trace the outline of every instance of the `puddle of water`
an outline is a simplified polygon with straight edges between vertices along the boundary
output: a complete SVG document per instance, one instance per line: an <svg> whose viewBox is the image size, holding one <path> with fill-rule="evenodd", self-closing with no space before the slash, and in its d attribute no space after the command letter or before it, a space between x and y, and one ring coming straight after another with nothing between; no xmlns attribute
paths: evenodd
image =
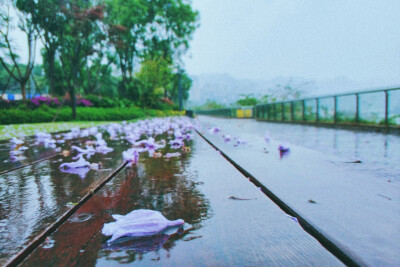
<svg viewBox="0 0 400 267"><path fill-rule="evenodd" d="M63 143L57 143L57 149L49 147L47 147L42 143L36 143L36 137L30 136L20 139L25 142L21 145L28 148L25 150L21 151L21 155L19 160L10 160L10 152L16 150L16 145L11 144L9 140L2 140L0 143L0 172L12 169L20 166L26 164L49 157L55 155L74 144L79 145L88 139L82 138L67 140ZM52 134L53 138L58 134Z"/></svg>
<svg viewBox="0 0 400 267"><path fill-rule="evenodd" d="M87 221L93 218L94 216L93 214L83 213L77 213L72 216L71 217L68 221L74 223L79 223Z"/></svg>
<svg viewBox="0 0 400 267"><path fill-rule="evenodd" d="M400 181L400 168L398 163L400 159L400 136L396 135L371 132L365 132L300 125L276 123L261 122L253 120L231 119L224 119L207 116L201 116L200 121L205 125L222 127L222 134L227 134L236 135L242 138L252 138L256 137L262 139L268 131L272 139L286 142L343 158L343 162L348 162L360 160L362 163L358 168L375 173L379 176L385 176L390 179ZM240 128L240 132L236 131Z"/></svg>
<svg viewBox="0 0 400 267"><path fill-rule="evenodd" d="M49 249L53 247L54 247L55 241L49 238L45 238L47 239L43 242L43 249Z"/></svg>
<svg viewBox="0 0 400 267"><path fill-rule="evenodd" d="M148 256L154 257L148 253L163 250L168 251L174 247L174 243L186 237L195 229L201 228L201 222L211 216L208 200L204 196L197 188L197 177L195 173L187 171L186 167L191 156L189 152L176 158L168 160L161 158L150 158L146 155L141 156L138 164L124 169L78 210L77 216L81 219L84 215L91 214L91 219L82 218L77 224L75 219L69 219L50 237L56 241L56 245L51 250L44 250L42 246L36 250L23 265L33 265L48 262L54 265L65 264L94 265L98 258L119 263L131 263ZM107 241L111 238L100 234L104 224L115 220L110 215L115 214L124 215L136 209L148 209L161 211L168 220L183 219L186 223L181 227L170 228L163 232L153 236L137 238L125 237L120 238L111 243ZM166 148L161 150L162 155L171 152ZM65 250L69 250L67 258L64 254Z"/></svg>
<svg viewBox="0 0 400 267"><path fill-rule="evenodd" d="M83 179L76 174L70 174L62 173L59 167L62 162L71 162L75 153L72 153L66 157L59 155L54 158L4 174L0 176L0 265L6 262L9 258L17 253L59 217L73 206L85 195L92 184L107 177L113 170L120 166L123 162L121 154L129 145L127 142L119 140L106 141L110 147L114 148L114 151L107 154L95 154L90 160L90 162L101 162L104 169L96 170L90 170ZM74 144L82 146L86 139L68 141L67 145ZM80 217L76 220L86 220L90 218ZM113 160L103 160L103 158L110 158ZM43 153L36 156L41 157Z"/></svg>
<svg viewBox="0 0 400 267"><path fill-rule="evenodd" d="M85 266L110 266L133 263L140 266L150 266L154 261L162 265L181 266L201 264L214 266L249 265L274 266L303 265L326 265L333 266L340 265L335 258L324 249L297 224L287 218L283 212L250 183L231 165L202 140L197 139L190 152L168 161L162 158L140 157L137 165L125 168L119 173L77 211L81 213L94 214L92 219L79 223L65 222L49 237L55 241L54 247L48 250L38 247L21 266L36 266L44 263L54 266L62 265ZM153 236L140 238L123 237L109 244L110 237L101 234L104 224L114 221L111 215L124 215L136 209L144 209L159 210L168 220L183 219L186 223L180 228L175 228ZM255 198L250 201L233 201L228 197L234 194L241 198ZM163 154L170 151L163 149Z"/></svg>

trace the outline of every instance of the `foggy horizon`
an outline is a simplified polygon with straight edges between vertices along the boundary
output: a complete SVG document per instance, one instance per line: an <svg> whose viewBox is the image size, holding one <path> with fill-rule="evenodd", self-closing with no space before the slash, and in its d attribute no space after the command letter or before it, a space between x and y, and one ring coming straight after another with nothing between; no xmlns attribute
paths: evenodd
<svg viewBox="0 0 400 267"><path fill-rule="evenodd" d="M325 82L337 79L351 81L366 89L400 84L400 17L396 15L400 9L400 1L390 0L378 1L370 0L349 2L342 0L327 2L315 1L290 1L286 2L257 0L250 2L234 2L226 0L215 1L207 0L193 0L193 7L200 12L200 26L195 32L188 53L184 56L185 68L190 76L213 75L229 75L237 80L248 80L258 82L267 81L282 77L286 78L293 77L315 82ZM13 36L19 45L18 53L22 56L22 64L26 55L24 38L19 32ZM38 40L36 64L42 64L40 49L42 45Z"/></svg>
<svg viewBox="0 0 400 267"><path fill-rule="evenodd" d="M190 50L185 61L188 72L193 75L210 74L228 74L237 79L268 80L278 77L301 77L312 81L330 80L339 77L345 77L356 82L379 84L386 85L399 83L400 79L400 28L400 19L397 15L400 10L400 2L387 0L383 1L354 1L350 3L343 0L326 2L316 1L291 1L287 2L271 1L234 2L226 1L194 0L193 5L200 13L200 27L194 34Z"/></svg>

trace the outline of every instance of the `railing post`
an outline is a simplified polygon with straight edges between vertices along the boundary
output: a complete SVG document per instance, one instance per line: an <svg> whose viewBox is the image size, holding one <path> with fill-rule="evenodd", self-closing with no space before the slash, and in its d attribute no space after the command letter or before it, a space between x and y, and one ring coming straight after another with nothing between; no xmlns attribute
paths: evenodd
<svg viewBox="0 0 400 267"><path fill-rule="evenodd" d="M359 94L357 93L355 94L356 98L356 113L355 120L358 124L360 118L358 117L360 116L359 111Z"/></svg>
<svg viewBox="0 0 400 267"><path fill-rule="evenodd" d="M270 104L268 104L267 107L267 118L265 119L269 120L270 118Z"/></svg>
<svg viewBox="0 0 400 267"><path fill-rule="evenodd" d="M337 123L337 96L334 96L334 123Z"/></svg>
<svg viewBox="0 0 400 267"><path fill-rule="evenodd" d="M277 104L273 104L274 115L274 119L276 122L277 118L276 105Z"/></svg>
<svg viewBox="0 0 400 267"><path fill-rule="evenodd" d="M316 122L320 121L319 120L319 98L316 98Z"/></svg>
<svg viewBox="0 0 400 267"><path fill-rule="evenodd" d="M386 90L384 91L385 95L385 126L388 126L389 124L389 120L388 122L389 116L389 98L388 91Z"/></svg>
<svg viewBox="0 0 400 267"><path fill-rule="evenodd" d="M290 102L291 106L291 121L294 121L294 106L293 101Z"/></svg>
<svg viewBox="0 0 400 267"><path fill-rule="evenodd" d="M264 105L263 104L262 117L265 121L267 118L268 112L267 114L268 108L268 104Z"/></svg>
<svg viewBox="0 0 400 267"><path fill-rule="evenodd" d="M302 121L305 121L305 102L306 101L302 100Z"/></svg>
<svg viewBox="0 0 400 267"><path fill-rule="evenodd" d="M281 121L284 121L284 103L281 103Z"/></svg>

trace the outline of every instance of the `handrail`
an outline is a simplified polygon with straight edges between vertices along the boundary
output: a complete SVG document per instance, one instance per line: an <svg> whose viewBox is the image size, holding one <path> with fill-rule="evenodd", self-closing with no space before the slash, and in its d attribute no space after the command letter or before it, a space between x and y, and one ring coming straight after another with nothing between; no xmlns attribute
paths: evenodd
<svg viewBox="0 0 400 267"><path fill-rule="evenodd" d="M322 99L336 97L349 96L359 94L365 94L381 92L390 91L400 90L400 87L396 87L394 88L380 89L376 89L361 91L357 91L345 93L335 94L326 95L310 97L305 98L297 99L282 101L266 103L258 104L255 106L274 104L288 103L293 102L304 101L308 101L316 99Z"/></svg>
<svg viewBox="0 0 400 267"><path fill-rule="evenodd" d="M393 126L399 129L399 124L400 112L395 111L395 114L390 114L391 110L389 106L394 107L400 107L399 94L394 96L399 103L391 103L391 96L393 91L400 91L400 87L393 87L395 88L377 89L337 94L311 97L293 100L258 104L253 107L251 117L258 120L277 121L296 123L304 123L338 125L361 125L385 127ZM201 114L235 118L240 116L237 114L244 114L237 111L252 108L250 107L242 108L224 108L212 110L206 110L196 111L197 114ZM364 116L365 112L363 108L362 96L367 94L382 93L384 100L376 105L374 110L367 112L368 115ZM353 103L350 104L349 108L341 109L339 103L341 97L348 97L349 95L354 97ZM331 103L320 101L326 99L332 99ZM376 106L380 106L378 112ZM248 118L251 116L244 116Z"/></svg>

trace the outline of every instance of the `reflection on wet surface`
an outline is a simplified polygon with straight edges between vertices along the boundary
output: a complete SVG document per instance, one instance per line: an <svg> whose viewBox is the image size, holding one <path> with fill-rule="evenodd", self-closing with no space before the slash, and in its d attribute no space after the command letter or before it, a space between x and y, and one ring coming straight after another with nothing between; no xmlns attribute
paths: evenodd
<svg viewBox="0 0 400 267"><path fill-rule="evenodd" d="M57 143L57 150L55 147L39 142L35 136L30 136L19 139L25 143L18 145L11 144L9 140L0 140L0 173L23 165L31 163L35 161L54 156L58 154L66 148L70 148L71 145L80 145L89 138L80 138L69 140L63 140L62 135L58 133L54 134L51 135ZM13 151L17 151L20 146L26 147L27 149L22 151L21 156L17 159L12 159L10 155Z"/></svg>
<svg viewBox="0 0 400 267"><path fill-rule="evenodd" d="M113 152L106 154L97 154L91 157L91 162L102 162L103 169L101 170L89 170L85 178L81 179L78 175L61 173L59 167L61 162L72 161L73 152L66 157L59 155L52 158L30 166L0 175L0 265L19 251L59 217L68 210L86 194L92 185L108 176L113 170L120 166L123 162L121 155L122 151L128 147L127 141L109 140L108 142L109 146L115 148ZM82 146L87 139L82 138L67 142L68 145L75 144ZM43 153L38 153L35 158L43 157ZM33 154L36 148L35 146L32 150ZM102 171L104 169L108 171Z"/></svg>
<svg viewBox="0 0 400 267"><path fill-rule="evenodd" d="M209 127L220 126L223 134L229 134L244 138L256 138L263 138L267 131L269 131L272 139L291 143L295 145L306 147L320 152L337 156L343 158L343 162L361 161L363 169L367 169L374 172L379 175L383 175L389 178L400 180L400 166L398 163L400 159L400 136L396 135L371 132L366 132L356 131L290 124L261 122L253 120L241 119L224 119L207 116L200 116L200 121ZM238 129L242 129L240 133L230 131L230 129Z"/></svg>
<svg viewBox="0 0 400 267"><path fill-rule="evenodd" d="M131 263L144 257L144 252L157 251L161 248L168 251L174 247L174 242L183 238L192 231L200 226L200 222L210 216L208 200L196 188L197 178L194 173L187 172L186 167L191 154L184 154L179 158L172 159L141 157L138 165L126 168L108 183L83 206L78 211L75 215L60 227L51 237L55 242L54 247L50 249L38 248L25 264L30 265L41 264L45 262L52 266L61 264L74 265L94 265L99 257L120 263ZM136 209L148 209L161 211L164 216L170 220L183 219L186 224L182 227L174 227L154 236L137 238L127 237L120 238L110 244L106 241L110 238L101 234L104 223L114 221L110 215L115 214L124 215ZM68 249L68 256L64 253ZM163 150L163 155L168 151Z"/></svg>
<svg viewBox="0 0 400 267"><path fill-rule="evenodd" d="M162 125L152 120L134 125L124 124L111 126L104 138L113 151L107 154L84 155L85 159L90 159L90 168L83 173L60 171L60 164L73 162L76 154L69 149L72 144L84 149L88 138L76 138L61 147L69 150L49 159L0 176L0 237L2 241L0 248L0 265L6 262L65 212L78 203L86 193L92 192L93 188L122 164L122 151L130 166L123 169L99 191L95 194L37 248L22 264L28 266L56 266L61 265L104 266L133 263L146 266L154 262L173 266L202 263L212 265L262 265L313 264L320 262L341 265L336 259L283 213L219 154L197 136L192 142L188 130L192 129L186 121L174 123L165 119ZM132 238L124 237L110 243L110 238L101 233L104 224L114 221L112 214L124 215L136 209L147 209L159 211L169 220L183 219L186 223L180 227L170 228L151 237ZM132 151L148 148L137 159ZM93 137L89 137L89 143L95 143ZM170 145L163 147L161 140ZM173 149L174 141L178 146Z"/></svg>
<svg viewBox="0 0 400 267"><path fill-rule="evenodd" d="M118 174L78 210L76 214L92 214L93 218L77 223L68 220L49 237L55 242L52 248L46 249L43 245L39 247L23 262L23 266L45 265L50 266L66 265L83 266L109 266L132 263L136 265L146 266L156 263L165 266L212 265L210 266L257 265L263 266L295 264L302 265L321 263L332 266L340 265L339 261L323 248L296 223L290 219L224 159L207 144L197 137L191 144L192 151L172 159L141 157L138 164L124 169ZM104 224L113 221L111 214L125 215L135 209L150 209L160 211L168 220L183 219L186 223L181 227L170 228L163 232L154 236L137 238L123 237L109 244L110 238L101 233ZM251 199L251 201L233 201L228 197L238 193L242 199Z"/></svg>

